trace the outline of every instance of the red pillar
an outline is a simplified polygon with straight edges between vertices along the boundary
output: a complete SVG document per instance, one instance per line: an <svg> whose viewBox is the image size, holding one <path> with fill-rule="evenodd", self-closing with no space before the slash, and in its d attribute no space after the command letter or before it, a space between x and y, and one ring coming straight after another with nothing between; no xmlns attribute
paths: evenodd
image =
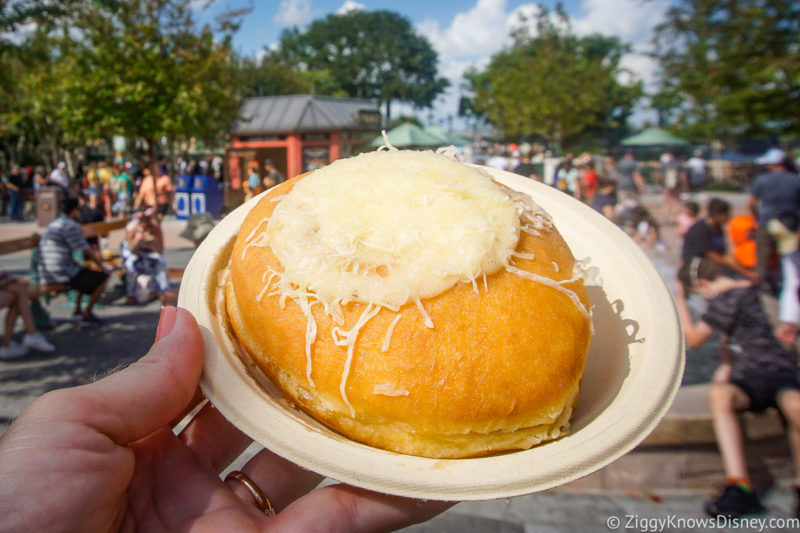
<svg viewBox="0 0 800 533"><path fill-rule="evenodd" d="M230 185L232 189L237 189L241 188L241 176L239 162L239 156L231 155L228 162L229 170Z"/></svg>
<svg viewBox="0 0 800 533"><path fill-rule="evenodd" d="M332 162L340 158L341 156L341 139L340 132L331 132L330 136L329 155L329 161Z"/></svg>
<svg viewBox="0 0 800 533"><path fill-rule="evenodd" d="M302 145L301 134L297 133L287 135L287 177L291 178L298 175L302 172Z"/></svg>

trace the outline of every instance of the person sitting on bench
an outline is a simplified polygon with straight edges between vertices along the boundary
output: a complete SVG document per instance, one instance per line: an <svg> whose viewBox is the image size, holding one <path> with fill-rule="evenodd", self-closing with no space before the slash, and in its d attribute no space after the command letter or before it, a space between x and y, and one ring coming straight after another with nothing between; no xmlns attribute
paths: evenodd
<svg viewBox="0 0 800 533"><path fill-rule="evenodd" d="M105 272L95 270L85 267L74 258L75 252L83 252L84 257L102 266L103 260L101 255L90 247L82 233L81 227L77 221L80 213L78 198L67 194L62 201L62 214L48 225L39 244L40 255L39 268L40 284L46 285L55 284L65 284L76 291L76 305L73 317L73 321L91 324L102 324L101 320L93 314L92 310L103 292L108 276ZM89 294L90 298L86 310L82 309L82 294Z"/></svg>

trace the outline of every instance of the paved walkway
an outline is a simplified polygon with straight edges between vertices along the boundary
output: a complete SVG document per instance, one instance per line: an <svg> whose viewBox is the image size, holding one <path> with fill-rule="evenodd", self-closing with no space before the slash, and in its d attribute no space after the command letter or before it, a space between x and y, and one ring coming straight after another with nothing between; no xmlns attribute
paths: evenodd
<svg viewBox="0 0 800 533"><path fill-rule="evenodd" d="M667 531L798 531L800 526L779 522L793 515L794 497L789 482L781 482L772 487L766 496L767 514L753 518L774 521L755 523L749 528L733 527L729 524L702 523L706 518L702 510L702 505L712 488L660 491L654 488L637 491L613 491L583 490L569 487L511 499L462 503L432 521L406 530L415 533L452 532L467 533L498 532L527 533L536 532ZM0 361L0 433L34 399L48 390L82 384L133 361L146 352L153 340L160 307L158 301L142 306L125 306L122 286L112 284L96 313L108 321L104 326L76 331L68 321L73 308L63 295L48 303L48 309L58 325L46 335L59 348L54 355L32 354L15 361ZM186 223L168 218L164 223L167 264L173 268L185 267L195 247L179 236ZM0 257L0 270L26 276L30 254L23 252ZM42 230L31 223L0 223L3 240L26 235ZM675 267L674 252L677 248L673 230L668 225L663 231L672 251L663 257L662 271L669 279L669 269ZM738 212L745 204L744 195L725 195ZM115 232L109 240L112 247L118 246L122 232ZM648 205L658 206L658 196L648 196Z"/></svg>

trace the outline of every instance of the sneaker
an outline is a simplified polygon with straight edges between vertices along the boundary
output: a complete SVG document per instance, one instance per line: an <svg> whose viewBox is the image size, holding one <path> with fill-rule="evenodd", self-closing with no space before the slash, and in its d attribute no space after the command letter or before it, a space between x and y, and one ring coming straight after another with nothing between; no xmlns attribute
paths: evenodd
<svg viewBox="0 0 800 533"><path fill-rule="evenodd" d="M0 359L11 359L23 356L28 353L28 348L20 345L12 341L8 346L0 346Z"/></svg>
<svg viewBox="0 0 800 533"><path fill-rule="evenodd" d="M706 512L713 517L722 516L729 518L735 518L747 514L754 514L763 512L765 509L761 504L757 495L754 491L744 489L740 484L732 484L727 486L721 496L717 499L706 503L705 508Z"/></svg>
<svg viewBox="0 0 800 533"><path fill-rule="evenodd" d="M22 344L24 347L44 352L52 352L55 350L55 346L48 341L39 331L32 334L27 334L23 337Z"/></svg>

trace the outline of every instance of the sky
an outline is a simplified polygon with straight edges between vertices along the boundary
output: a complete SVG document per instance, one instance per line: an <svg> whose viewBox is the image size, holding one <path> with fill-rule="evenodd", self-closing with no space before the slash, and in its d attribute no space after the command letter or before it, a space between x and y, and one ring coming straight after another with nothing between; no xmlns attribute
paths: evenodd
<svg viewBox="0 0 800 533"><path fill-rule="evenodd" d="M406 16L418 32L428 38L439 55L439 73L452 81L447 93L437 100L433 113L393 105L393 113L412 113L427 121L430 114L437 122L443 122L447 116L456 115L462 74L469 65L481 68L487 65L492 55L510 43L510 29L519 22L519 14L534 14L538 3L518 0L250 0L196 0L199 21L210 20L219 12L240 7L253 7L235 37L234 44L239 53L254 57L278 42L283 29L296 26L302 29L313 20L351 9L390 10ZM633 46L633 52L623 59L623 64L648 85L652 85L656 71L654 62L645 56L653 28L662 20L670 0L566 0L561 3L571 18L574 31L580 35L597 32L617 36ZM633 119L641 123L652 117L640 110ZM553 0L543 0L542 4L551 9L556 5Z"/></svg>

